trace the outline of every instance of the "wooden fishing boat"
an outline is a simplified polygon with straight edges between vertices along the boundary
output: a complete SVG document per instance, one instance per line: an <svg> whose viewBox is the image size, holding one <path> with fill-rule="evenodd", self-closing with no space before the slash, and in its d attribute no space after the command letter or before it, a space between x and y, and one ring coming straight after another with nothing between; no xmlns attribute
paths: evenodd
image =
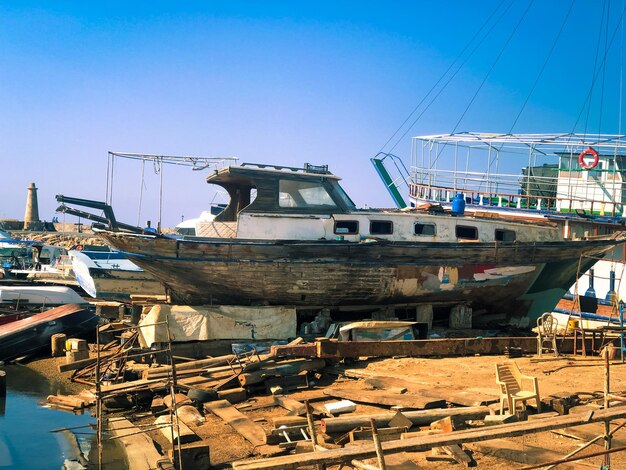
<svg viewBox="0 0 626 470"><path fill-rule="evenodd" d="M85 305L75 304L71 304L60 307L0 326L0 362L35 354L50 347L52 334L65 333L69 337L93 336L100 318Z"/></svg>
<svg viewBox="0 0 626 470"><path fill-rule="evenodd" d="M339 179L324 167L307 166L303 169L245 164L224 168L209 175L207 181L228 191L231 200L226 209L213 220L197 226L195 237L120 232L114 225L99 232L110 245L120 250L135 263L158 278L166 287L174 303L195 304L228 304L265 303L285 305L330 307L364 305L417 304L447 305L470 304L476 312L500 314L521 325L530 325L541 313L551 310L574 281L582 255L598 258L624 241L624 234L612 233L600 236L564 237L560 225L546 220L528 220L471 213L432 206L402 210L359 210L340 186ZM582 264L589 268L591 258Z"/></svg>

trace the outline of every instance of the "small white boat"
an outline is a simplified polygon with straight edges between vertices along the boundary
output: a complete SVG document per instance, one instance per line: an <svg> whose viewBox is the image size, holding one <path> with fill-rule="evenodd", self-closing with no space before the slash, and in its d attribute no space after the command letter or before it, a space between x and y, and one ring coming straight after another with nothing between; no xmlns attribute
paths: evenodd
<svg viewBox="0 0 626 470"><path fill-rule="evenodd" d="M129 260L121 252L104 248L108 251L70 250L68 254L72 263L72 267L76 280L86 293L92 297L106 299L129 299L131 294L152 295L165 295L165 290L162 284L153 276L145 271Z"/></svg>
<svg viewBox="0 0 626 470"><path fill-rule="evenodd" d="M81 296L69 287L59 286L2 286L0 289L0 305L5 304L15 305L26 308L34 307L43 309L53 307L69 304L83 304L87 303Z"/></svg>

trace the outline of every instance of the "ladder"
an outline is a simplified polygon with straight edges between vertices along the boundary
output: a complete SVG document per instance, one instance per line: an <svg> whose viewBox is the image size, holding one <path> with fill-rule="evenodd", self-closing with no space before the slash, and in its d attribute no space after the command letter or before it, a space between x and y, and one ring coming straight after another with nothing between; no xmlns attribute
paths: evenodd
<svg viewBox="0 0 626 470"><path fill-rule="evenodd" d="M379 152L376 156L370 159L373 165L395 203L398 208L402 209L408 206L401 194L400 189L404 184L408 191L409 184L408 182L410 178L409 172L400 158L394 154ZM393 165L385 165L386 158L388 163ZM389 167L391 167L391 172Z"/></svg>

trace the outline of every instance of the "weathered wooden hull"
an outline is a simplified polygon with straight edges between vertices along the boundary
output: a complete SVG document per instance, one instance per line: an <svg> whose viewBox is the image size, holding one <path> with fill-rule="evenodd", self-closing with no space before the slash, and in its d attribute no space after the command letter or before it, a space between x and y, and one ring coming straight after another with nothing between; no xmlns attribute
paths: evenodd
<svg viewBox="0 0 626 470"><path fill-rule="evenodd" d="M575 279L581 255L600 256L622 241L614 238L589 241L571 241L532 243L507 242L487 243L443 243L312 241L265 241L212 239L182 240L104 232L104 236L111 245L123 251L135 263L153 274L166 286L174 303L197 304L242 304L260 302L283 305L315 305L319 306L374 305L409 303L471 303L476 310L483 309L489 313L505 313L512 317L527 316L535 317L555 305ZM582 273L596 260L585 258Z"/></svg>
<svg viewBox="0 0 626 470"><path fill-rule="evenodd" d="M107 299L129 299L131 294L150 295L165 295L165 287L154 277L150 273L139 271L105 270L91 269L89 270L93 284L93 291L88 293L93 297Z"/></svg>

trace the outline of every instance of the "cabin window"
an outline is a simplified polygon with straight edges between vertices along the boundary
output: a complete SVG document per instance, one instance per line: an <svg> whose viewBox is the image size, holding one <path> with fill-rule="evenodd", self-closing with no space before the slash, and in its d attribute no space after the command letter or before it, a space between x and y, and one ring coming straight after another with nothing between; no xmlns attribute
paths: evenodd
<svg viewBox="0 0 626 470"><path fill-rule="evenodd" d="M334 233L343 235L354 234L358 234L359 230L359 225L358 221L336 221L334 228Z"/></svg>
<svg viewBox="0 0 626 470"><path fill-rule="evenodd" d="M478 239L478 232L477 227L457 225L456 228L456 237L460 239L474 240Z"/></svg>
<svg viewBox="0 0 626 470"><path fill-rule="evenodd" d="M424 236L432 236L436 235L436 225L434 224L415 223L414 226L414 233L415 235Z"/></svg>
<svg viewBox="0 0 626 470"><path fill-rule="evenodd" d="M389 235L393 233L393 223L390 221L370 221L370 234L375 235Z"/></svg>
<svg viewBox="0 0 626 470"><path fill-rule="evenodd" d="M307 208L336 208L336 205L327 191L321 183L315 182L288 180L279 180L279 206L282 207L306 209Z"/></svg>
<svg viewBox="0 0 626 470"><path fill-rule="evenodd" d="M500 229L496 229L495 232L495 239L496 241L500 241L511 242L516 240L516 234L514 231L510 230Z"/></svg>

